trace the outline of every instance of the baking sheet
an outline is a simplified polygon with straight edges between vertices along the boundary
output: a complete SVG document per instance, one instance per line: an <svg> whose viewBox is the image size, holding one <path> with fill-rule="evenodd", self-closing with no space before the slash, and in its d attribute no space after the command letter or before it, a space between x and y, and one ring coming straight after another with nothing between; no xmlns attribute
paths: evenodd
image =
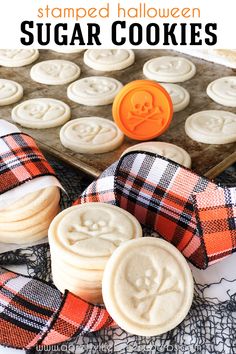
<svg viewBox="0 0 236 354"><path fill-rule="evenodd" d="M211 145L199 143L192 140L185 134L184 125L186 118L193 113L203 110L214 109L226 110L236 113L236 109L222 106L214 102L207 96L206 91L207 85L218 77L236 75L235 70L192 57L169 50L151 50L135 50L136 59L135 64L128 68L121 71L107 73L96 71L86 66L83 62L83 53L63 54L47 50L41 50L38 61L53 59L63 59L70 60L78 64L82 70L81 78L88 76L102 75L116 78L125 84L133 80L141 79L145 79L142 70L143 64L148 60L155 57L164 55L181 56L185 57L193 61L197 68L197 73L195 77L181 84L184 87L190 92L191 98L190 105L183 111L175 113L169 130L155 140L164 141L176 144L188 151L192 159L192 169L197 172L212 178L216 176L229 166L236 161L236 143L221 145ZM119 158L122 152L128 147L139 142L126 138L122 146L118 149L109 153L95 155L81 154L75 153L63 147L60 142L59 135L60 127L51 129L37 130L22 128L22 130L35 138L41 148L57 157L86 172L93 176L97 177L102 171ZM19 68L10 68L0 67L0 77L17 81L24 87L24 96L21 101L32 98L49 97L62 100L68 104L72 110L72 118L91 116L99 116L112 119L111 110L112 106L110 105L99 107L90 107L79 105L68 99L66 93L68 85L54 86L49 86L34 82L30 77L30 70L33 64L28 66ZM14 105L0 107L0 117L11 121L11 110Z"/></svg>

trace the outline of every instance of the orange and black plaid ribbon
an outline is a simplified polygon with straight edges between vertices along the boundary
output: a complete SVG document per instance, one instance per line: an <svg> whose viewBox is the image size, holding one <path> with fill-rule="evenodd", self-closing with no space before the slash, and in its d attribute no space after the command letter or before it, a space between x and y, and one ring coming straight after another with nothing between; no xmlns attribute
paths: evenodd
<svg viewBox="0 0 236 354"><path fill-rule="evenodd" d="M41 152L32 138L24 133L14 133L0 137L0 195L11 189L15 188L21 184L40 176L51 175L55 175L54 171Z"/></svg>

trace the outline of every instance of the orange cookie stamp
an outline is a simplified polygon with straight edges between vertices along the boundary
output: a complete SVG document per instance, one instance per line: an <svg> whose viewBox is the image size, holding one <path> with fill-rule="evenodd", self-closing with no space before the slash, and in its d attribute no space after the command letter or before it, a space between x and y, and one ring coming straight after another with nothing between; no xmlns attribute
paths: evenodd
<svg viewBox="0 0 236 354"><path fill-rule="evenodd" d="M162 134L169 127L173 114L173 107L171 99L169 95L164 88L155 82L147 80L137 80L126 85L119 93L116 97L113 104L113 117L115 122L125 135L135 140L150 140Z"/></svg>

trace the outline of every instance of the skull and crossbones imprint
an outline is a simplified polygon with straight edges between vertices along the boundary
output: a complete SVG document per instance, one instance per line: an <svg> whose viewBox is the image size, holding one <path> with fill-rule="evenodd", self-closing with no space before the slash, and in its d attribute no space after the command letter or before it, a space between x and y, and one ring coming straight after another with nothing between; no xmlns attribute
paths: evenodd
<svg viewBox="0 0 236 354"><path fill-rule="evenodd" d="M209 119L204 122L205 126L210 132L219 133L229 133L234 129L236 128L236 120L232 118L226 117L222 115L217 117L209 115Z"/></svg>
<svg viewBox="0 0 236 354"><path fill-rule="evenodd" d="M103 240L112 244L117 247L126 237L119 225L115 225L114 220L108 212L104 210L100 212L97 210L89 210L91 211L86 211L78 215L76 222L68 228L68 241L71 247L79 247L82 240L88 240L94 237Z"/></svg>
<svg viewBox="0 0 236 354"><path fill-rule="evenodd" d="M130 127L133 132L139 125L140 125L147 121L152 121L157 123L159 120L163 125L163 117L160 115L164 112L160 106L154 106L154 100L152 94L147 91L138 91L133 94L131 98L132 109L128 114L128 119L130 123ZM158 114L158 116L155 115Z"/></svg>
<svg viewBox="0 0 236 354"><path fill-rule="evenodd" d="M53 118L59 116L64 113L64 109L60 106L55 104L50 104L44 103L46 104L34 103L27 103L22 107L24 115L25 116L29 119L42 120L52 119Z"/></svg>
<svg viewBox="0 0 236 354"><path fill-rule="evenodd" d="M106 141L110 139L113 135L114 137L115 133L114 129L108 127L97 125L84 124L80 123L80 124L74 126L73 129L79 139L85 143L93 143L95 144L100 142L101 141L105 142Z"/></svg>
<svg viewBox="0 0 236 354"><path fill-rule="evenodd" d="M150 320L150 314L157 300L160 296L174 292L178 293L180 291L178 279L174 278L170 271L165 267L156 269L153 262L147 257L144 256L143 262L139 264L136 263L132 265L132 260L129 264L129 268L132 269L135 267L137 276L133 277L132 273L127 272L127 281L134 291L135 295L131 297L135 309L139 310L140 317L148 321ZM145 269L143 265L143 264L145 264ZM172 280L169 282L170 278Z"/></svg>

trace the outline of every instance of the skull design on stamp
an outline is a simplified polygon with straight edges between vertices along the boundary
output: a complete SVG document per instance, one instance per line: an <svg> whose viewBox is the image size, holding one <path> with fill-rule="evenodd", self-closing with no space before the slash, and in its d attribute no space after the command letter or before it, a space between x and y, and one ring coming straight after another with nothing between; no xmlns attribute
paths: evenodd
<svg viewBox="0 0 236 354"><path fill-rule="evenodd" d="M173 107L170 96L162 86L154 82L146 80L137 80L126 85L119 93L116 97L113 104L113 117L119 128L129 137L138 140L149 140L162 134L168 127L171 121L173 112Z"/></svg>
<svg viewBox="0 0 236 354"><path fill-rule="evenodd" d="M151 93L146 91L141 91L134 93L131 99L132 110L128 113L128 119L130 124L130 128L132 132L133 131L140 125L147 121L151 121L156 124L160 124L162 126L164 122L162 118L162 115L163 111L161 107L162 106L154 106L154 101L153 97Z"/></svg>

